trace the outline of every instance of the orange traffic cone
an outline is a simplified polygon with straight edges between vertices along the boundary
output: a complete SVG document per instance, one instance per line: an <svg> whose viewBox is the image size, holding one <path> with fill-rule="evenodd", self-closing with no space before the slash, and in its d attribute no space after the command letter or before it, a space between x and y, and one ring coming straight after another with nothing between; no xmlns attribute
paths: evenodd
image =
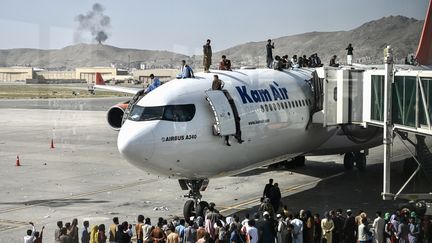
<svg viewBox="0 0 432 243"><path fill-rule="evenodd" d="M22 166L20 164L20 160L18 155L17 154L16 165L17 166Z"/></svg>
<svg viewBox="0 0 432 243"><path fill-rule="evenodd" d="M51 144L50 148L53 149L55 148L54 143L52 138L51 140Z"/></svg>

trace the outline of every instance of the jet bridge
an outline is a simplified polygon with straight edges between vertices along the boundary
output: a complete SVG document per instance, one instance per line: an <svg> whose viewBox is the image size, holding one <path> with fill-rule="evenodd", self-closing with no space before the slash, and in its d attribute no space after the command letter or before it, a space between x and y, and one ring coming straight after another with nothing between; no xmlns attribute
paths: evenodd
<svg viewBox="0 0 432 243"><path fill-rule="evenodd" d="M322 99L318 99L315 106L323 108L313 113L312 122L321 124L325 127L353 125L365 128L372 126L382 128L383 134L384 153L383 200L389 200L398 198L411 199L432 199L432 193L414 194L404 194L403 191L416 175L422 173L432 186L432 155L424 139L432 135L432 69L406 65L393 65L390 57L385 65L377 66L351 66L335 68L330 66L317 69L321 94L314 94L315 98L322 95ZM393 139L401 140L411 156L411 174L404 185L396 192L390 192L390 169ZM414 146L406 146L409 142Z"/></svg>

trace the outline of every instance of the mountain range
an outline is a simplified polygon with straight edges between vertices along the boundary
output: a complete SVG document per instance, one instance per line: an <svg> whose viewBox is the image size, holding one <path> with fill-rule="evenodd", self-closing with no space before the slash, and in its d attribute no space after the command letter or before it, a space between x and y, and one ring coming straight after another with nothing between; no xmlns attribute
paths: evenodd
<svg viewBox="0 0 432 243"><path fill-rule="evenodd" d="M347 31L321 32L312 32L282 37L273 39L275 44L274 55L304 55L309 56L314 53L318 53L325 65L333 55L337 55L341 63L345 62L346 46L351 42L354 48L354 61L366 64L382 63L383 49L390 44L393 48L396 59L400 62L410 53L415 53L424 21L402 16L391 16L368 22L354 29ZM201 55L189 57L185 55L167 51L158 51L121 48L102 44L78 44L55 50L27 49L21 48L0 50L0 66L30 66L56 70L71 70L76 67L109 66L114 66L122 68L137 67L141 64L145 64L147 68L170 68L177 67L182 59L186 59L196 68L202 68ZM233 65L238 67L246 65L259 66L265 66L265 51L266 40L258 42L251 42L239 45L217 52L213 54L213 68L215 68L220 56L224 54L232 61Z"/></svg>

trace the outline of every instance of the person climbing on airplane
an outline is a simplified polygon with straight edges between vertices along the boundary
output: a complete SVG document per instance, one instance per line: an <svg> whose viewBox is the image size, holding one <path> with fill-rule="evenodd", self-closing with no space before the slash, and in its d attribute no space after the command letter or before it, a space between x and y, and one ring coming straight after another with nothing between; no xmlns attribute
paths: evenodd
<svg viewBox="0 0 432 243"><path fill-rule="evenodd" d="M273 49L275 48L274 43L273 41L273 44L271 39L268 39L266 47L266 58L267 68L272 68L273 61L273 57L272 50Z"/></svg>
<svg viewBox="0 0 432 243"><path fill-rule="evenodd" d="M352 64L353 56L353 52L354 48L353 48L351 43L349 43L348 47L344 50L347 50L347 63L350 67Z"/></svg>
<svg viewBox="0 0 432 243"><path fill-rule="evenodd" d="M231 61L228 59L227 59L225 55L222 55L222 59L219 64L219 70L226 70L231 71Z"/></svg>
<svg viewBox="0 0 432 243"><path fill-rule="evenodd" d="M331 59L329 65L329 66L334 67L339 67L339 64L337 63L336 62L337 55L334 55Z"/></svg>
<svg viewBox="0 0 432 243"><path fill-rule="evenodd" d="M180 74L177 75L177 79L194 78L195 78L192 68L188 65L187 65L185 60L182 60L181 62L182 64L180 70Z"/></svg>
<svg viewBox="0 0 432 243"><path fill-rule="evenodd" d="M209 39L208 38L205 45L203 45L203 60L204 72L207 73L209 72L209 69L211 65L212 51L211 44L210 46L211 40Z"/></svg>
<svg viewBox="0 0 432 243"><path fill-rule="evenodd" d="M159 79L160 78L155 77L154 74L150 74L151 83L150 84L145 90L144 93L148 93L155 89L161 85L161 83Z"/></svg>
<svg viewBox="0 0 432 243"><path fill-rule="evenodd" d="M222 90L223 86L224 86L223 81L219 79L218 75L214 75L214 79L212 83L212 90ZM231 145L229 141L229 136L225 136L225 143L227 146L231 146Z"/></svg>

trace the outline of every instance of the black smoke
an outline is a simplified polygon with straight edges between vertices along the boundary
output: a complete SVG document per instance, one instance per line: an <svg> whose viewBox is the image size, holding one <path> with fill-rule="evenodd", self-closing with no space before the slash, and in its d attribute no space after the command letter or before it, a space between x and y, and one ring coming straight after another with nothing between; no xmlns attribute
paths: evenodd
<svg viewBox="0 0 432 243"><path fill-rule="evenodd" d="M109 30L111 21L110 17L104 14L104 8L100 3L95 3L90 11L86 14L81 14L77 16L75 20L77 21L79 25L77 29L75 37L76 41L80 41L76 39L81 39L81 34L88 31L91 35L93 39L100 43L104 42L108 39L108 35L107 31Z"/></svg>

